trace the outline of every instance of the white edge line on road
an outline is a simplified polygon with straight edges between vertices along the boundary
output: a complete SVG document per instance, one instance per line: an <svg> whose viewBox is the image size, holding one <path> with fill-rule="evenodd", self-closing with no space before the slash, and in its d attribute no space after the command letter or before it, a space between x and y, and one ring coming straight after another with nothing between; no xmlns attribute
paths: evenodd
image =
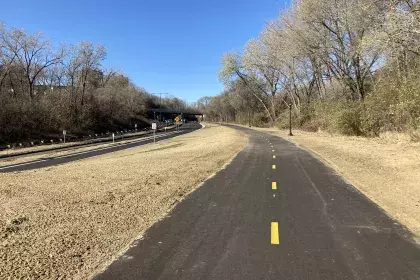
<svg viewBox="0 0 420 280"><path fill-rule="evenodd" d="M122 144L120 144L117 146L105 147L86 151L82 152L74 153L67 155L60 156L49 158L51 159L42 159L34 161L23 163L5 166L4 167L0 167L0 170L12 168L36 163L43 162L50 160L64 158L83 154L109 149L116 147L126 146L134 143L143 142L151 139L155 136L146 136L148 137L143 137L139 139ZM175 134L180 133L180 131L174 131L163 134L157 135L156 134L156 139ZM200 123L202 127L194 132L198 131L206 127L204 124Z"/></svg>
<svg viewBox="0 0 420 280"><path fill-rule="evenodd" d="M65 155L51 158L52 159L56 159L69 157L73 156L87 153L95 151L99 151L109 149L116 147L119 147L141 142L153 139L154 136L146 136L148 137L143 137L139 139L115 146L100 148L93 150L86 151L77 153L73 153L69 155ZM175 134L182 132L180 131L174 131L170 132L163 134L156 135L156 139ZM204 125L200 123L201 126L203 126L199 129L192 132L195 132L200 130L206 127ZM137 146L133 147L134 148Z"/></svg>
<svg viewBox="0 0 420 280"><path fill-rule="evenodd" d="M47 161L46 159L42 159L40 160L34 161L23 163L12 165L1 167L0 166L0 170L5 169L16 167L23 166L25 165L37 163Z"/></svg>
<svg viewBox="0 0 420 280"><path fill-rule="evenodd" d="M115 146L111 146L100 148L94 150L90 150L76 153L74 153L67 155L59 156L51 158L52 159L56 159L69 157L98 151L109 149L116 147L121 147L129 145L135 143L143 142L149 140L153 139L153 136L149 136L137 140ZM175 134L179 132L170 132L170 133L158 135L156 135L156 139Z"/></svg>
<svg viewBox="0 0 420 280"><path fill-rule="evenodd" d="M145 141L149 140L153 138L153 136L149 136L137 140L131 141L128 143L120 144L117 146L105 147L87 151L69 154L70 155L65 155L61 156L53 157L49 159L41 159L39 160L22 163L10 165L2 167L0 167L0 170L12 168L31 164L35 164L40 162L44 162L50 160L64 158L83 154L114 148L114 147L118 147L125 146L131 144ZM156 134L156 138L160 138L174 134L178 133L180 132L170 132L165 134L157 135Z"/></svg>

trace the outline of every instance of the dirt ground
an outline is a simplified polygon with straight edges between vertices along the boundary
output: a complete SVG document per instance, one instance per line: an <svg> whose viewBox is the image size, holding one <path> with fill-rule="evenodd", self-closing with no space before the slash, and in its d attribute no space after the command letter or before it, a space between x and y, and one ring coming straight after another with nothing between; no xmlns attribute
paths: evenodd
<svg viewBox="0 0 420 280"><path fill-rule="evenodd" d="M378 138L369 138L332 135L325 133L313 133L295 130L292 137L288 136L288 131L280 131L274 128L253 128L279 136L309 150L333 168L347 180L394 218L409 228L417 237L418 242L420 238L420 144L410 142L410 137L400 134L385 134Z"/></svg>
<svg viewBox="0 0 420 280"><path fill-rule="evenodd" d="M87 279L118 255L145 230L162 217L178 202L214 172L218 170L246 145L247 137L232 129L216 125L210 125L202 130L160 142L59 166L15 173L0 173L0 279Z"/></svg>

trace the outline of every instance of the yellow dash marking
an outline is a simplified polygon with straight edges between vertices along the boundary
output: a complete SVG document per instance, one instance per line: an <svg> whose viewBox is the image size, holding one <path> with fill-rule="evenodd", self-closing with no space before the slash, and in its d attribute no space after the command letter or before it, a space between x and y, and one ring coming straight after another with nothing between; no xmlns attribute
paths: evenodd
<svg viewBox="0 0 420 280"><path fill-rule="evenodd" d="M277 156L273 155L273 159L277 158L275 157Z"/></svg>
<svg viewBox="0 0 420 280"><path fill-rule="evenodd" d="M275 245L279 245L279 235L278 222L271 222L271 244Z"/></svg>
<svg viewBox="0 0 420 280"><path fill-rule="evenodd" d="M277 190L277 182L272 182L272 190Z"/></svg>
<svg viewBox="0 0 420 280"><path fill-rule="evenodd" d="M276 169L276 165L272 165L272 169L275 170Z"/></svg>
<svg viewBox="0 0 420 280"><path fill-rule="evenodd" d="M273 153L275 150L272 150Z"/></svg>

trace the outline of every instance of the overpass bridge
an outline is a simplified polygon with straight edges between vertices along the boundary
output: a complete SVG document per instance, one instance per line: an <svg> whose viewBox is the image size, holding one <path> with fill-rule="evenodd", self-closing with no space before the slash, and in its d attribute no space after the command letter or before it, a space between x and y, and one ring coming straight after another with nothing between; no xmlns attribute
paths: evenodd
<svg viewBox="0 0 420 280"><path fill-rule="evenodd" d="M156 116L168 115L172 115L191 116L201 116L202 118L204 117L204 113L197 110L185 109L181 109L163 108L151 108L150 107L149 112L153 112L154 116L154 119L156 119Z"/></svg>
<svg viewBox="0 0 420 280"><path fill-rule="evenodd" d="M151 111L155 113L170 114L195 115L201 115L205 114L197 110L179 109L171 109L153 108L148 110Z"/></svg>

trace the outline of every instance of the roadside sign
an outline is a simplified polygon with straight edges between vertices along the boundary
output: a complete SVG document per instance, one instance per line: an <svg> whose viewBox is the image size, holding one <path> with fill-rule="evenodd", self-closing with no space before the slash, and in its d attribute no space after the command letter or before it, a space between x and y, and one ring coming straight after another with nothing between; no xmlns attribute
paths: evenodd
<svg viewBox="0 0 420 280"><path fill-rule="evenodd" d="M155 133L156 135L157 124L156 123L152 123L152 128L153 132L154 144L156 141L156 136Z"/></svg>
<svg viewBox="0 0 420 280"><path fill-rule="evenodd" d="M66 130L63 130L63 135L66 135Z"/></svg>

